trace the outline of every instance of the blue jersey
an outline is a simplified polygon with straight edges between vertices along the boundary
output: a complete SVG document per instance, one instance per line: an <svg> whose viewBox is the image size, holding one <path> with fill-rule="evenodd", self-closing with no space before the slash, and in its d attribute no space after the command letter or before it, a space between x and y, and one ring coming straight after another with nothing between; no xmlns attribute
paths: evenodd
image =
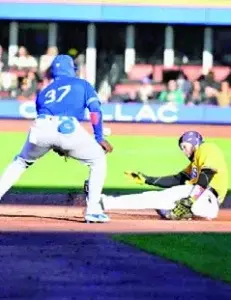
<svg viewBox="0 0 231 300"><path fill-rule="evenodd" d="M44 114L58 116L67 116L74 117L79 121L83 120L86 107L89 110L96 140L99 142L103 140L102 126L103 128L102 120L101 103L94 88L87 81L76 77L74 68L73 61L68 55L58 55L53 62L51 68L51 73L53 80L49 85L38 94L36 101L36 109L38 115Z"/></svg>

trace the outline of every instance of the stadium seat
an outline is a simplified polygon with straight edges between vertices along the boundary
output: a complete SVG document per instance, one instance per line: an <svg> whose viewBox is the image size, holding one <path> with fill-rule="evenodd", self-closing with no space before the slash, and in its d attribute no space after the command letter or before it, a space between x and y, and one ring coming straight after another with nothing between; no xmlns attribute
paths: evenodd
<svg viewBox="0 0 231 300"><path fill-rule="evenodd" d="M119 95L123 95L133 93L138 90L139 86L139 84L117 84L115 87L113 94Z"/></svg>
<svg viewBox="0 0 231 300"><path fill-rule="evenodd" d="M128 79L131 80L142 80L143 78L153 74L153 66L149 64L136 64L138 65L134 65L128 75Z"/></svg>
<svg viewBox="0 0 231 300"><path fill-rule="evenodd" d="M182 65L181 69L183 72L188 78L188 80L193 81L197 80L200 76L202 73L202 66L200 65L188 65L186 66L187 65L183 66Z"/></svg>
<svg viewBox="0 0 231 300"><path fill-rule="evenodd" d="M4 100L5 99L10 98L10 95L8 91L0 91L0 100Z"/></svg>
<svg viewBox="0 0 231 300"><path fill-rule="evenodd" d="M153 68L153 80L156 82L162 82L163 80L163 65L154 65Z"/></svg>
<svg viewBox="0 0 231 300"><path fill-rule="evenodd" d="M215 80L220 81L224 80L229 74L230 72L230 67L218 66L214 66L212 70L214 72Z"/></svg>

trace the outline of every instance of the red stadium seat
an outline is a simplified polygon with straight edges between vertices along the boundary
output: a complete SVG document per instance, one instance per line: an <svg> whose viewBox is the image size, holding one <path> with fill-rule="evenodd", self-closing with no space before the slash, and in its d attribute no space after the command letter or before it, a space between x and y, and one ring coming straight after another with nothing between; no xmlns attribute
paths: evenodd
<svg viewBox="0 0 231 300"><path fill-rule="evenodd" d="M196 66L198 65L192 65L188 66L188 65L186 66L182 66L181 69L188 78L190 81L194 81L198 79L201 76L202 72L202 66L200 65Z"/></svg>
<svg viewBox="0 0 231 300"><path fill-rule="evenodd" d="M230 71L230 67L218 66L214 66L212 70L214 72L215 80L217 81L221 81L223 80L229 75Z"/></svg>
<svg viewBox="0 0 231 300"><path fill-rule="evenodd" d="M163 66L163 71L178 71L179 70L179 66L177 66L167 67Z"/></svg>
<svg viewBox="0 0 231 300"><path fill-rule="evenodd" d="M155 84L157 85L153 85L153 91L156 92L160 92L164 90L165 86L164 84Z"/></svg>
<svg viewBox="0 0 231 300"><path fill-rule="evenodd" d="M8 91L0 91L0 101L1 99L12 98L11 96L10 98L10 95Z"/></svg>
<svg viewBox="0 0 231 300"><path fill-rule="evenodd" d="M153 68L153 80L156 82L162 82L163 80L163 65L154 65Z"/></svg>
<svg viewBox="0 0 231 300"><path fill-rule="evenodd" d="M137 91L139 87L139 84L117 84L115 87L113 94L121 95L133 93Z"/></svg>
<svg viewBox="0 0 231 300"><path fill-rule="evenodd" d="M152 75L153 71L153 66L149 64L136 64L138 65L134 65L128 75L128 79L131 80L141 80L145 77L151 75Z"/></svg>

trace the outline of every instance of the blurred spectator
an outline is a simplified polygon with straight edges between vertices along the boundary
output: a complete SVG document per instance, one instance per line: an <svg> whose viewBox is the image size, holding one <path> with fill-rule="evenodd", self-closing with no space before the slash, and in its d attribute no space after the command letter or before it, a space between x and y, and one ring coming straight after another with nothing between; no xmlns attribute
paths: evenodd
<svg viewBox="0 0 231 300"><path fill-rule="evenodd" d="M85 54L79 54L75 60L76 63L78 67L78 75L79 77L84 79L85 77L86 79L86 70L85 65L86 61Z"/></svg>
<svg viewBox="0 0 231 300"><path fill-rule="evenodd" d="M34 99L38 84L39 80L38 76L32 71L29 71L26 77L24 77L20 84L17 95L19 100L27 100Z"/></svg>
<svg viewBox="0 0 231 300"><path fill-rule="evenodd" d="M17 99L21 101L24 100L28 100L28 98L30 98L33 94L30 89L30 87L27 82L27 80L25 77L20 84L20 86L18 90L18 92Z"/></svg>
<svg viewBox="0 0 231 300"><path fill-rule="evenodd" d="M160 102L165 103L182 104L184 104L184 95L182 91L177 88L177 82L174 80L170 80L167 85L167 89L166 90L161 92L159 96L159 98Z"/></svg>
<svg viewBox="0 0 231 300"><path fill-rule="evenodd" d="M0 72L6 70L8 66L8 56L6 52L6 50L5 52L3 48L0 44Z"/></svg>
<svg viewBox="0 0 231 300"><path fill-rule="evenodd" d="M185 98L187 98L190 92L191 92L192 86L191 82L190 82L184 74L185 73L180 73L176 81L177 81L177 85L179 89L183 92Z"/></svg>
<svg viewBox="0 0 231 300"><path fill-rule="evenodd" d="M218 99L217 101L218 94L219 94L217 89L213 87L209 86L206 86L205 89L205 99L204 104L214 105L218 105Z"/></svg>
<svg viewBox="0 0 231 300"><path fill-rule="evenodd" d="M131 92L129 94L125 95L124 96L122 100L124 103L137 103L137 92L135 91Z"/></svg>
<svg viewBox="0 0 231 300"><path fill-rule="evenodd" d="M50 66L53 60L58 53L58 48L56 47L49 47L47 50L46 54L42 55L39 62L39 71L43 74Z"/></svg>
<svg viewBox="0 0 231 300"><path fill-rule="evenodd" d="M85 78L85 54L81 53L80 54L76 48L70 48L67 53L69 55L72 57L75 63L78 67L78 71L77 72L79 77L81 78Z"/></svg>
<svg viewBox="0 0 231 300"><path fill-rule="evenodd" d="M67 53L69 55L73 58L74 62L77 57L78 55L78 50L75 48L70 48Z"/></svg>
<svg viewBox="0 0 231 300"><path fill-rule="evenodd" d="M231 102L231 96L229 84L227 81L223 81L221 84L221 90L218 94L218 96L217 98L219 106L223 107L227 107L230 106Z"/></svg>
<svg viewBox="0 0 231 300"><path fill-rule="evenodd" d="M5 91L9 91L15 88L17 88L18 80L17 75L9 72L1 72L0 75L0 90Z"/></svg>
<svg viewBox="0 0 231 300"><path fill-rule="evenodd" d="M10 66L13 67L15 67L20 70L23 69L32 69L36 70L38 65L36 59L28 53L27 49L25 47L21 46L18 51L18 53L14 58L13 56L12 62Z"/></svg>
<svg viewBox="0 0 231 300"><path fill-rule="evenodd" d="M108 84L108 80L104 80L99 87L98 91L98 95L101 101L101 103L107 103L111 95L111 87L109 83Z"/></svg>
<svg viewBox="0 0 231 300"><path fill-rule="evenodd" d="M37 86L39 79L37 74L32 71L28 71L27 75L26 77L28 86L30 86L31 90L34 92L36 92Z"/></svg>
<svg viewBox="0 0 231 300"><path fill-rule="evenodd" d="M137 93L136 97L138 102L147 103L151 100L154 100L154 94L152 84L151 85L152 81L149 78L145 77L142 81L142 82Z"/></svg>
<svg viewBox="0 0 231 300"><path fill-rule="evenodd" d="M206 75L204 75L200 76L199 80L201 83L203 89L204 89L208 86L214 88L214 89L219 90L220 86L218 82L217 82L214 77L214 73L215 72L211 71Z"/></svg>
<svg viewBox="0 0 231 300"><path fill-rule="evenodd" d="M188 95L187 100L187 104L190 105L197 105L202 104L205 98L204 93L202 90L201 85L199 81L195 81L194 83L193 81L192 89L191 93Z"/></svg>
<svg viewBox="0 0 231 300"><path fill-rule="evenodd" d="M36 93L40 92L40 91L50 84L51 80L51 79L47 77L43 77L43 78L38 80L37 86L36 89Z"/></svg>

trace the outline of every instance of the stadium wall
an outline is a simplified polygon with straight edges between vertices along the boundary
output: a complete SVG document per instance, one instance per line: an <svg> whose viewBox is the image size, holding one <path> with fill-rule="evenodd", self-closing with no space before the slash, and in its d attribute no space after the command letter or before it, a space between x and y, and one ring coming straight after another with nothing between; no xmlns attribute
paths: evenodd
<svg viewBox="0 0 231 300"><path fill-rule="evenodd" d="M231 125L231 108L225 108L207 105L193 106L185 106L183 105L177 106L170 104L165 104L161 105L157 104L140 104L136 103L132 104L111 103L109 104L103 104L102 107L104 114L104 121L121 122L152 123L181 124L198 124ZM35 103L30 101L21 102L16 100L0 100L0 119L32 119L36 118ZM85 120L89 120L89 116L86 110Z"/></svg>

